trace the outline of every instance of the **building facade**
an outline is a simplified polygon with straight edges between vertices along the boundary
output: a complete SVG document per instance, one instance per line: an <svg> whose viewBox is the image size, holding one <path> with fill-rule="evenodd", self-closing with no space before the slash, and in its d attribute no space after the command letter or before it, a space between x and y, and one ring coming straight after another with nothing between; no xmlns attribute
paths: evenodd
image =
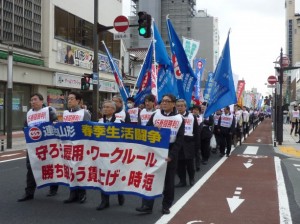
<svg viewBox="0 0 300 224"><path fill-rule="evenodd" d="M299 67L300 65L300 14L296 12L296 6L295 0L285 0L286 22L286 54L290 60L290 66ZM288 105L291 104L296 105L300 103L300 76L299 78L300 69L292 69L294 70L284 72L283 96L283 102Z"/></svg>
<svg viewBox="0 0 300 224"><path fill-rule="evenodd" d="M93 0L82 1L72 0L72 4L66 0L51 0L47 1L35 0L0 0L0 133L5 131L5 93L7 81L7 57L8 47L13 47L13 121L12 130L18 130L22 129L26 114L30 107L29 102L31 93L39 92L45 97L45 104L55 107L60 118L66 106L66 97L69 91L81 91L81 78L84 73L92 74L93 58L93 34L94 4ZM100 81L99 88L100 101L112 97L118 90L104 50L100 41L104 40L114 58L117 65L121 67L120 56L120 41L113 38L113 30L99 32L99 77ZM99 0L99 27L112 26L114 18L122 14L122 0ZM84 97L84 103L91 107L92 101L92 83L90 90L82 92Z"/></svg>
<svg viewBox="0 0 300 224"><path fill-rule="evenodd" d="M131 0L131 15L129 18L131 24L138 24L138 19L137 12L141 11L145 11L153 17L156 24L165 43L167 50L170 50L170 46L166 22L166 16L168 15L171 20L174 27L179 38L185 37L186 38L200 41L200 47L196 56L196 58L205 58L207 62L203 78L206 79L207 73L214 70L217 64L219 57L219 42L218 19L207 14L205 10L196 11L196 0L155 0L151 1L143 0ZM129 40L125 40L125 45L130 49L138 48L146 52L150 42L150 38L146 39L138 35L137 27L133 27L129 29L129 31L131 37Z"/></svg>

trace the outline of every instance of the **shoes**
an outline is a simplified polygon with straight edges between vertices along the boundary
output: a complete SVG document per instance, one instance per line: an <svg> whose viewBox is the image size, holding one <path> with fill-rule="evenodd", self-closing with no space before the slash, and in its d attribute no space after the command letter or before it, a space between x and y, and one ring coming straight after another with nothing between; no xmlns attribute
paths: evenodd
<svg viewBox="0 0 300 224"><path fill-rule="evenodd" d="M193 186L195 183L194 179L190 179L189 184L190 182L190 186Z"/></svg>
<svg viewBox="0 0 300 224"><path fill-rule="evenodd" d="M207 160L203 160L202 163L203 165L207 165Z"/></svg>
<svg viewBox="0 0 300 224"><path fill-rule="evenodd" d="M101 201L100 205L95 209L98 210L103 210L109 207L109 202L103 201Z"/></svg>
<svg viewBox="0 0 300 224"><path fill-rule="evenodd" d="M79 196L79 203L81 203L81 204L85 202L87 198L86 195L86 193L83 193L83 194Z"/></svg>
<svg viewBox="0 0 300 224"><path fill-rule="evenodd" d="M300 143L300 140L296 142L296 143Z"/></svg>
<svg viewBox="0 0 300 224"><path fill-rule="evenodd" d="M225 154L224 153L220 153L220 157L223 157Z"/></svg>
<svg viewBox="0 0 300 224"><path fill-rule="evenodd" d="M57 191L51 191L51 189L47 195L47 197L51 197L56 195L57 193Z"/></svg>
<svg viewBox="0 0 300 224"><path fill-rule="evenodd" d="M136 208L136 211L147 214L151 214L152 212L152 208L151 208L147 206L143 205L140 207Z"/></svg>
<svg viewBox="0 0 300 224"><path fill-rule="evenodd" d="M186 183L179 182L179 183L175 185L176 188L183 187L187 186L186 185Z"/></svg>
<svg viewBox="0 0 300 224"><path fill-rule="evenodd" d="M170 214L170 212L169 208L162 208L162 214Z"/></svg>
<svg viewBox="0 0 300 224"><path fill-rule="evenodd" d="M34 195L26 194L21 197L23 198L20 198L16 201L21 202L26 201L34 199Z"/></svg>
<svg viewBox="0 0 300 224"><path fill-rule="evenodd" d="M200 167L197 167L196 170L198 173L200 171Z"/></svg>
<svg viewBox="0 0 300 224"><path fill-rule="evenodd" d="M226 154L226 157L229 157L229 154Z"/></svg>
<svg viewBox="0 0 300 224"><path fill-rule="evenodd" d="M70 196L69 198L63 201L63 203L67 203L65 204L76 202L78 199L78 197L74 196Z"/></svg>
<svg viewBox="0 0 300 224"><path fill-rule="evenodd" d="M118 202L121 207L124 203L125 201L125 199L124 195L120 194L118 194Z"/></svg>

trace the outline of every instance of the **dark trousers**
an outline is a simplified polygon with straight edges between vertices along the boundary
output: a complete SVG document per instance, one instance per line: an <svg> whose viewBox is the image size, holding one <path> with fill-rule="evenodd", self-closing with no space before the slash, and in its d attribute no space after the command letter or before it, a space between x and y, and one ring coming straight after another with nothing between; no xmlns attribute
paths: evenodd
<svg viewBox="0 0 300 224"><path fill-rule="evenodd" d="M184 159L182 160L178 160L177 174L178 174L181 183L187 184L186 183L186 172L188 173L189 179L190 180L194 180L195 173L195 169L193 159Z"/></svg>
<svg viewBox="0 0 300 224"><path fill-rule="evenodd" d="M101 193L101 198L102 202L109 203L109 201L110 195L104 194L102 191ZM120 195L121 197L122 194L118 194L118 197Z"/></svg>
<svg viewBox="0 0 300 224"><path fill-rule="evenodd" d="M200 148L198 148L197 150L196 148L195 155L195 167L198 169L200 169L200 163L201 159L200 152Z"/></svg>
<svg viewBox="0 0 300 224"><path fill-rule="evenodd" d="M222 133L221 142L220 149L220 153L224 155L225 153L225 147L226 149L226 155L229 155L231 151L232 137L232 135L228 133Z"/></svg>
<svg viewBox="0 0 300 224"><path fill-rule="evenodd" d="M28 195L34 195L36 187L36 183L31 166L28 153L27 151L26 158L26 168L27 166L26 182L25 193ZM57 192L58 188L58 185L51 185L50 187L50 191L53 192Z"/></svg>
<svg viewBox="0 0 300 224"><path fill-rule="evenodd" d="M246 135L249 135L249 126L248 122L243 122L243 130L244 138L246 138Z"/></svg>
<svg viewBox="0 0 300 224"><path fill-rule="evenodd" d="M171 207L174 200L174 187L176 168L176 164L175 166L170 164L171 163L177 162L177 160L175 161L170 161L168 164L165 177L164 184L163 199L162 204L163 208L167 208L169 209ZM154 204L154 199L148 200L150 199L144 199L143 197L142 204L142 205L146 206L152 209Z"/></svg>
<svg viewBox="0 0 300 224"><path fill-rule="evenodd" d="M210 155L210 138L203 138L205 139L201 139L201 153L202 159L203 161L207 161L209 159Z"/></svg>
<svg viewBox="0 0 300 224"><path fill-rule="evenodd" d="M74 189L70 190L69 200L70 199L81 199L85 194L86 196L86 190L84 189Z"/></svg>
<svg viewBox="0 0 300 224"><path fill-rule="evenodd" d="M295 136L298 132L298 122L292 122L292 125L290 134L292 134L295 127Z"/></svg>

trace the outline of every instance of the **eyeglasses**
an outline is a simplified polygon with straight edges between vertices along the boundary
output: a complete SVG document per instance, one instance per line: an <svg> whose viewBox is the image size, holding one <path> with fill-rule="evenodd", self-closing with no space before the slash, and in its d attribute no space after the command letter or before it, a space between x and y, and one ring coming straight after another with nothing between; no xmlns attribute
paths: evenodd
<svg viewBox="0 0 300 224"><path fill-rule="evenodd" d="M171 103L173 101L169 100L162 100L161 103Z"/></svg>

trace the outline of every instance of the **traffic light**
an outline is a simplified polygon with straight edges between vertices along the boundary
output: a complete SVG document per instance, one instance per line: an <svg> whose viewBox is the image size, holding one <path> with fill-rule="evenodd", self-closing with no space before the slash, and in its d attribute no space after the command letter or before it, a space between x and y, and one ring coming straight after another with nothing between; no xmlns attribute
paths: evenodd
<svg viewBox="0 0 300 224"><path fill-rule="evenodd" d="M138 27L139 35L145 37L143 38L147 38L151 37L151 29L152 19L151 15L150 15L145 12L138 12L138 16L139 16L138 22L139 28Z"/></svg>
<svg viewBox="0 0 300 224"><path fill-rule="evenodd" d="M92 74L84 74L84 77L81 78L81 90L89 90L90 86L90 79L92 78Z"/></svg>

